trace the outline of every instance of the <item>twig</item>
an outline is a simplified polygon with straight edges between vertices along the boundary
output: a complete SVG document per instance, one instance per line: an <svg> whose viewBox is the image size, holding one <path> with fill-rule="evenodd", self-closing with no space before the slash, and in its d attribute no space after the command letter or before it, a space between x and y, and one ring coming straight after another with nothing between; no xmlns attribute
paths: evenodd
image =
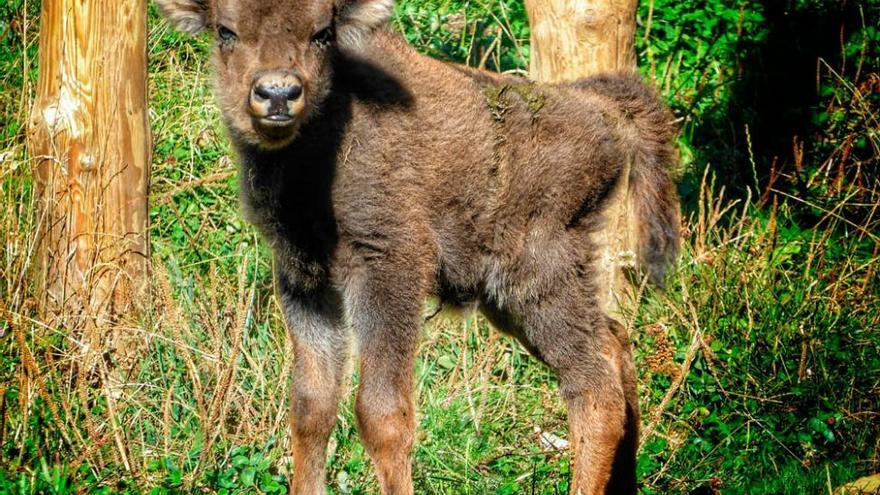
<svg viewBox="0 0 880 495"><path fill-rule="evenodd" d="M692 337L691 343L685 356L684 362L682 364L680 373L670 386L661 402L651 413L651 420L647 427L644 429L640 439L640 445L643 445L646 440L651 436L658 425L662 414L677 392L689 373L690 368L698 350L701 348L701 337L699 331L694 331Z"/></svg>
<svg viewBox="0 0 880 495"><path fill-rule="evenodd" d="M682 322L686 326L691 328L692 332L692 337L690 345L687 351L678 376L670 386L660 404L651 412L651 420L646 428L644 429L640 439L640 444L642 444L651 436L658 425L662 414L688 376L692 363L703 344L702 334L700 330L695 310L690 308L691 315L694 322L689 321L683 313L670 301L664 297L669 308ZM686 304L688 298L687 285L682 284Z"/></svg>

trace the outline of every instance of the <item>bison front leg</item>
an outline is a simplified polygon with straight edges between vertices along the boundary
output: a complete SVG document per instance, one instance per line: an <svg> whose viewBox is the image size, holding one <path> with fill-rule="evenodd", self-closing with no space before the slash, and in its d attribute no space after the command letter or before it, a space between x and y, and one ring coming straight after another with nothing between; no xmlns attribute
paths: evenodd
<svg viewBox="0 0 880 495"><path fill-rule="evenodd" d="M383 495L409 495L413 493L411 458L416 423L413 399L413 372L423 294L419 277L407 275L405 267L399 267L393 277L371 276L352 292L352 319L360 344L359 387L356 400L356 416L358 429L363 443L373 462Z"/></svg>
<svg viewBox="0 0 880 495"><path fill-rule="evenodd" d="M341 305L332 294L316 294L304 299L292 299L282 293L282 300L288 325L294 345L294 373L290 401L290 421L294 467L293 477L291 481L292 493L296 495L323 495L325 491L325 472L327 443L336 421L338 401L348 354L348 337L342 324Z"/></svg>
<svg viewBox="0 0 880 495"><path fill-rule="evenodd" d="M416 423L412 394L413 385L412 352L389 348L380 344L365 347L360 369L361 381L356 400L356 415L358 428L363 442L373 461L382 492L386 495L409 495L413 493L411 465L411 454ZM399 353L395 358L389 353Z"/></svg>

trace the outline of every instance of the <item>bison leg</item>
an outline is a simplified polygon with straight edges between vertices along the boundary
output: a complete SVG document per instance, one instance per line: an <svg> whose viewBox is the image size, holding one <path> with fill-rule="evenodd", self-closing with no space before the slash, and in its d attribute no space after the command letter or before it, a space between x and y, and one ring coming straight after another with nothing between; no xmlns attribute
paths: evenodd
<svg viewBox="0 0 880 495"><path fill-rule="evenodd" d="M357 394L355 411L360 436L374 465L383 495L411 495L413 491L411 457L416 423L413 396L414 380L413 375L422 300L421 282L415 275L408 281L405 268L399 266L394 277L377 276L350 291L352 320L360 343L359 389Z"/></svg>
<svg viewBox="0 0 880 495"><path fill-rule="evenodd" d="M636 456L639 444L640 410L638 399L637 378L629 337L623 325L613 319L609 318L609 325L613 334L617 337L622 349L621 377L626 407L626 415L624 429L624 435L618 446L608 486L607 493L621 493L628 494L637 492L636 465Z"/></svg>
<svg viewBox="0 0 880 495"><path fill-rule="evenodd" d="M597 310L595 305L584 306L583 301L588 298L571 296L543 302L539 310L523 318L525 325L522 337L538 356L558 374L561 394L568 407L569 436L573 451L571 495L635 494L635 450L638 432L638 407L633 366L628 343L622 328Z"/></svg>
<svg viewBox="0 0 880 495"><path fill-rule="evenodd" d="M368 346L365 350L360 368L361 381L356 400L356 415L358 428L363 442L373 461L383 495L409 495L413 493L410 456L413 444L415 427L415 411L412 399L413 378L411 354L407 355L398 354L398 359L387 361L389 349L383 349L383 344Z"/></svg>
<svg viewBox="0 0 880 495"><path fill-rule="evenodd" d="M282 293L285 313L294 344L294 376L290 400L290 420L294 466L293 478L291 482L292 493L296 495L323 495L325 491L326 450L329 438L336 421L337 408L349 347L347 335L341 322L340 306L330 298L322 295L306 303L288 300Z"/></svg>

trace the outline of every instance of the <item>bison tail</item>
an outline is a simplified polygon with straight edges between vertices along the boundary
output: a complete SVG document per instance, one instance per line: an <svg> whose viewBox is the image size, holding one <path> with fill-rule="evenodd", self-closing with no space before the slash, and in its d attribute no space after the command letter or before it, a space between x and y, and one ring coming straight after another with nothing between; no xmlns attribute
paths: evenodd
<svg viewBox="0 0 880 495"><path fill-rule="evenodd" d="M658 94L635 73L613 73L594 76L577 82L578 87L595 95L611 100L612 106L618 108L623 125L631 131L623 133L624 146L631 154L631 167L629 176L630 192L629 197L630 209L634 214L637 227L637 257L640 268L649 275L652 282L662 287L667 270L677 259L679 247L680 227L680 208L675 179L679 158L674 141L678 131L671 113L662 102Z"/></svg>
<svg viewBox="0 0 880 495"><path fill-rule="evenodd" d="M680 208L676 185L670 167L677 162L672 158L676 153L663 154L638 153L630 171L630 199L637 223L637 259L642 270L648 273L652 282L662 287L668 269L677 261L680 241Z"/></svg>

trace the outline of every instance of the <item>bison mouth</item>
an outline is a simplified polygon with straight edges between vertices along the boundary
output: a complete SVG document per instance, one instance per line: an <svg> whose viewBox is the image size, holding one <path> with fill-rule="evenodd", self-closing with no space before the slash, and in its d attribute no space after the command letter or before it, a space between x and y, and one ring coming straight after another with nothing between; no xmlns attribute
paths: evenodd
<svg viewBox="0 0 880 495"><path fill-rule="evenodd" d="M273 145L282 144L293 138L298 128L297 119L291 116L283 114L276 114L265 117L257 118L253 118L253 124L255 129L259 134Z"/></svg>
<svg viewBox="0 0 880 495"><path fill-rule="evenodd" d="M287 115L283 114L276 114L265 117L259 119L262 124L269 127L283 127L287 126L292 125L294 120L292 116Z"/></svg>

